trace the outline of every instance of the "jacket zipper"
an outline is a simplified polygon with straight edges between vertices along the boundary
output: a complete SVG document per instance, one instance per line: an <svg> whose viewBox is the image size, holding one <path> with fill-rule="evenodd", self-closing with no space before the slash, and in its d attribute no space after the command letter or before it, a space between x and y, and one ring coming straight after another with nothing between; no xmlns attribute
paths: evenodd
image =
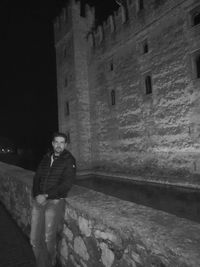
<svg viewBox="0 0 200 267"><path fill-rule="evenodd" d="M45 178L44 185L44 190L43 191L45 195L46 192L46 187L47 183L51 170L51 168L53 164L50 166L51 162L50 160L49 168L46 179Z"/></svg>

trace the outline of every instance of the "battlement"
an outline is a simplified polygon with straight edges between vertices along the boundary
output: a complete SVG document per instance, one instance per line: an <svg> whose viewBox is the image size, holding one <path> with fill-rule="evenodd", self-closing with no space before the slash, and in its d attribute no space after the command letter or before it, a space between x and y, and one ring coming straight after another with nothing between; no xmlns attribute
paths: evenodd
<svg viewBox="0 0 200 267"><path fill-rule="evenodd" d="M108 16L108 17L102 24L98 25L96 29L91 29L91 30L88 34L88 39L91 46L97 46L101 44L103 40L111 34L117 31L117 29L121 27L127 20L126 15L126 11L124 7L123 6L119 6L118 10L113 13L113 14Z"/></svg>
<svg viewBox="0 0 200 267"><path fill-rule="evenodd" d="M106 40L109 40L115 33L115 37L116 37L118 33L124 30L126 25L131 26L132 24L134 28L138 27L138 21L140 17L144 15L145 11L143 8L143 10L139 10L138 4L138 0L130 0L132 1L125 0L124 5L120 4L119 3L119 8L115 11L100 25L98 25L97 29L90 32L88 36L89 44L90 42L90 47L94 47L96 48L101 47L102 42ZM146 2L147 5L150 4Z"/></svg>
<svg viewBox="0 0 200 267"><path fill-rule="evenodd" d="M71 30L72 22L72 18L73 18L77 19L85 24L89 33L90 30L93 26L95 22L95 8L90 6L87 3L85 6L85 15L83 18L81 15L81 6L80 1L72 0L70 0L62 10L59 16L56 17L53 23L54 23L54 27L55 39L57 41L63 37L63 36L66 32Z"/></svg>
<svg viewBox="0 0 200 267"><path fill-rule="evenodd" d="M162 0L142 1L142 5L141 7L138 0L125 0L123 6L119 0L119 8L110 15L109 15L107 19L100 24L95 26L95 8L90 6L87 3L85 6L85 17L81 16L81 6L80 1L70 0L66 6L62 10L61 14L56 18L54 23L55 39L57 41L61 39L68 32L72 30L72 19L79 25L83 24L85 26L80 28L81 31L84 27L84 33L88 41L88 46L91 48L100 48L103 41L111 39L114 34L116 39L119 33L128 29L132 32L130 33L136 32L142 29L145 25L149 24L158 17L170 7L178 4L182 0L179 0L175 3L170 0L160 1Z"/></svg>
<svg viewBox="0 0 200 267"><path fill-rule="evenodd" d="M102 47L102 42L109 42L109 40L113 39L113 35L115 40L119 36L126 31L130 34L138 32L145 28L148 24L151 25L152 21L156 21L160 17L166 12L177 5L178 6L181 2L181 0L176 2L170 0L166 0L160 1L162 0L143 1L143 6L141 7L138 0L125 0L124 5L120 4L118 9L111 14L108 18L95 28L88 32L88 41L90 48L95 48L95 50Z"/></svg>

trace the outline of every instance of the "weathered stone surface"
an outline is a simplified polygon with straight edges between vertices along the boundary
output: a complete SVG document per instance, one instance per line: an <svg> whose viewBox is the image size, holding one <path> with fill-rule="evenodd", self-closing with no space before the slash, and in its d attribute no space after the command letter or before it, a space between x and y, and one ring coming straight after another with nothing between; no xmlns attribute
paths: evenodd
<svg viewBox="0 0 200 267"><path fill-rule="evenodd" d="M64 229L63 232L65 236L66 236L69 241L72 241L73 239L73 234L71 230L67 227L65 226L67 225L64 225Z"/></svg>
<svg viewBox="0 0 200 267"><path fill-rule="evenodd" d="M90 265L92 263L94 264L90 266L97 265L97 262L99 262L101 258L101 249L99 247L98 242L95 238L91 236L91 237L85 239L85 243L88 249L88 252L90 256L91 261Z"/></svg>
<svg viewBox="0 0 200 267"><path fill-rule="evenodd" d="M79 215L78 222L81 233L87 237L89 237L91 234L91 222L90 220L86 220L86 219L80 216Z"/></svg>
<svg viewBox="0 0 200 267"><path fill-rule="evenodd" d="M70 257L70 264L73 266L77 267L81 267L82 266L78 264L74 256L74 255L71 254Z"/></svg>
<svg viewBox="0 0 200 267"><path fill-rule="evenodd" d="M97 239L109 240L110 241L116 244L116 245L120 246L121 242L121 241L114 233L108 232L110 231L105 232L98 230L96 230L94 234Z"/></svg>
<svg viewBox="0 0 200 267"><path fill-rule="evenodd" d="M69 220L64 222L67 223L68 227L72 232L74 236L79 236L80 234L80 230L78 226L78 222L73 219L68 218L70 219Z"/></svg>
<svg viewBox="0 0 200 267"><path fill-rule="evenodd" d="M75 237L74 242L74 252L78 254L80 257L87 261L88 259L89 261L89 255L87 251L87 249L83 240L81 237Z"/></svg>
<svg viewBox="0 0 200 267"><path fill-rule="evenodd" d="M81 259L80 262L81 262L81 266L86 267L88 267L86 263Z"/></svg>
<svg viewBox="0 0 200 267"><path fill-rule="evenodd" d="M77 221L78 217L78 215L77 215L75 210L69 209L67 209L67 213L73 220Z"/></svg>
<svg viewBox="0 0 200 267"><path fill-rule="evenodd" d="M115 258L114 254L108 247L105 243L101 242L100 245L100 247L102 251L101 259L105 267L111 267L113 263Z"/></svg>
<svg viewBox="0 0 200 267"><path fill-rule="evenodd" d="M119 265L121 267L127 267L125 266L130 267L138 267L133 259L131 259L128 255L124 255L124 256L120 262Z"/></svg>
<svg viewBox="0 0 200 267"><path fill-rule="evenodd" d="M31 188L32 178L34 173L31 171L25 170L19 167L14 166L2 163L1 162L0 188L0 199L4 204L5 206L17 223L28 236L30 230L31 212L32 203L31 198ZM5 191L1 191L1 190L7 189Z"/></svg>
<svg viewBox="0 0 200 267"><path fill-rule="evenodd" d="M111 232L116 232L122 241L122 250L125 255L126 263L128 258L138 266L149 266L150 259L154 259L157 263L166 265L168 267L176 267L183 262L190 267L192 266L196 267L200 264L198 254L199 254L198 245L200 238L198 235L200 232L199 224L169 214L164 212L155 210L150 208L125 201L102 194L94 191L81 188L80 191L84 190L82 195L77 193L78 187L76 187L74 196L71 195L67 200L68 205L75 209L83 215L85 212L87 218L91 218L92 221L98 221L98 225L94 225L91 236L94 236L100 243L104 243L103 248L107 247L112 253L116 253L114 239L112 239L114 243L105 237L109 236L110 230L107 233L106 229L113 229ZM124 257L117 259L117 253L115 256L114 266L118 266Z"/></svg>
<svg viewBox="0 0 200 267"><path fill-rule="evenodd" d="M133 250L131 253L131 258L136 262L141 265L142 263L141 258L139 254L134 252Z"/></svg>
<svg viewBox="0 0 200 267"><path fill-rule="evenodd" d="M66 260L68 260L68 247L66 243L66 241L63 237L61 244L61 249L60 253L62 257Z"/></svg>

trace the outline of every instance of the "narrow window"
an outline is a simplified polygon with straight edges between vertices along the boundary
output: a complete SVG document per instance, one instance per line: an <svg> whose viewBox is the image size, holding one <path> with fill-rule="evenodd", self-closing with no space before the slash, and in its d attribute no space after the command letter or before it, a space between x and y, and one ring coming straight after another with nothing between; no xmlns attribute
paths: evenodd
<svg viewBox="0 0 200 267"><path fill-rule="evenodd" d="M71 142L70 137L70 133L68 132L66 133L67 139L67 143L69 144Z"/></svg>
<svg viewBox="0 0 200 267"><path fill-rule="evenodd" d="M200 78L200 53L196 58L196 63L195 61L196 65L196 72L197 78Z"/></svg>
<svg viewBox="0 0 200 267"><path fill-rule="evenodd" d="M69 102L67 100L65 107L65 115L68 116L70 115Z"/></svg>
<svg viewBox="0 0 200 267"><path fill-rule="evenodd" d="M193 14L193 26L195 26L199 24L200 24L200 12Z"/></svg>
<svg viewBox="0 0 200 267"><path fill-rule="evenodd" d="M149 49L147 40L145 40L142 44L142 50L143 54L144 54L148 53Z"/></svg>
<svg viewBox="0 0 200 267"><path fill-rule="evenodd" d="M145 43L143 47L143 51L145 53L143 54L148 53L148 43Z"/></svg>
<svg viewBox="0 0 200 267"><path fill-rule="evenodd" d="M151 76L147 75L149 76L146 76L145 81L146 94L151 94L152 92L152 85Z"/></svg>
<svg viewBox="0 0 200 267"><path fill-rule="evenodd" d="M115 90L112 90L111 93L111 104L114 105L116 104L115 94Z"/></svg>
<svg viewBox="0 0 200 267"><path fill-rule="evenodd" d="M113 71L114 68L113 63L112 61L110 64L110 71Z"/></svg>
<svg viewBox="0 0 200 267"><path fill-rule="evenodd" d="M138 9L139 11L144 9L144 4L143 0L138 0Z"/></svg>

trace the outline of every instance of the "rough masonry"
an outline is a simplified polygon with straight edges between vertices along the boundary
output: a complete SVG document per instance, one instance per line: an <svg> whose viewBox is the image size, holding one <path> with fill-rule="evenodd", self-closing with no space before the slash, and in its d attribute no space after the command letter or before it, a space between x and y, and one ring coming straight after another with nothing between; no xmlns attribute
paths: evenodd
<svg viewBox="0 0 200 267"><path fill-rule="evenodd" d="M82 172L96 173L131 175L132 177L141 176L145 180L152 180L157 177L162 181L179 177L178 181L185 181L193 183L199 179L200 167L200 138L199 101L200 97L199 88L200 84L198 64L200 53L200 25L198 18L200 11L200 5L198 0L161 0L144 0L143 8L139 9L139 0L128 0L126 10L122 6L101 25L94 27L95 16L93 7L86 6L86 17L80 17L80 3L71 0L54 23L57 66L57 72L59 108L59 124L60 130L70 134L70 148L77 158L78 170ZM147 93L147 86L151 88L152 92ZM66 106L70 108L66 113Z"/></svg>

